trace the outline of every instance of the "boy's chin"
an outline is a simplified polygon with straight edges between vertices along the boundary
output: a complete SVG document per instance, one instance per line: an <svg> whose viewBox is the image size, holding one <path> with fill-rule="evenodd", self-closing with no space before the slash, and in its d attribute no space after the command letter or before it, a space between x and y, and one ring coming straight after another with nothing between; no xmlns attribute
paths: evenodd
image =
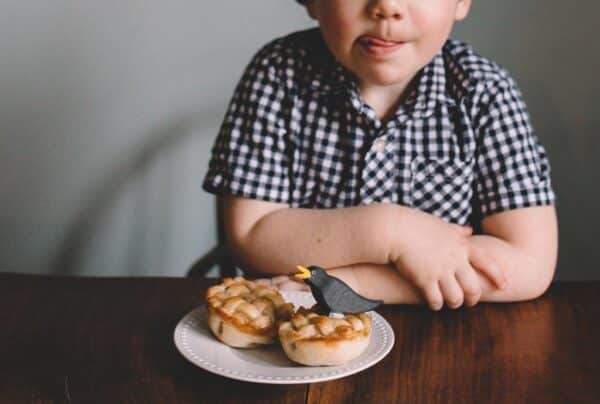
<svg viewBox="0 0 600 404"><path fill-rule="evenodd" d="M382 86L402 86L411 80L408 74L403 74L397 71L380 71L384 69L382 69L375 71L371 71L366 74L361 75L360 79L362 83L369 85Z"/></svg>

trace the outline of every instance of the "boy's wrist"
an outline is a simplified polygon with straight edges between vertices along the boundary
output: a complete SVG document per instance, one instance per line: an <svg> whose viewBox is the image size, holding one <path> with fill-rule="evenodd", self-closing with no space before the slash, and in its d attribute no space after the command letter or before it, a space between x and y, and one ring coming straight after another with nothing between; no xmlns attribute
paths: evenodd
<svg viewBox="0 0 600 404"><path fill-rule="evenodd" d="M387 263L394 263L400 256L405 247L407 238L409 233L410 223L415 214L414 209L401 205L390 205L392 208L389 212L385 223L383 227L385 230L385 237L388 254L388 258Z"/></svg>
<svg viewBox="0 0 600 404"><path fill-rule="evenodd" d="M352 266L347 267L334 268L326 271L331 275L341 280L354 290L357 294L363 294L355 272Z"/></svg>

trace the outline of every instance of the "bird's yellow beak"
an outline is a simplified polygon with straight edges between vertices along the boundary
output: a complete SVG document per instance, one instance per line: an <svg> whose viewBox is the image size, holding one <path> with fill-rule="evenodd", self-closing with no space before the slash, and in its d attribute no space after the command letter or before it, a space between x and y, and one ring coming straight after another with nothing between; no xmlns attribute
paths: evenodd
<svg viewBox="0 0 600 404"><path fill-rule="evenodd" d="M294 276L297 278L302 279L307 279L311 277L311 275L310 270L303 266L299 265L297 265L297 269L301 272L295 274Z"/></svg>

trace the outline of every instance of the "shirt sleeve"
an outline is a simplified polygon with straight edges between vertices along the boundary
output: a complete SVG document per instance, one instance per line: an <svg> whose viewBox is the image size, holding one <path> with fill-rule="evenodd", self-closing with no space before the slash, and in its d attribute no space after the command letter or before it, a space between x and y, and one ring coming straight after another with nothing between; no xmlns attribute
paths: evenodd
<svg viewBox="0 0 600 404"><path fill-rule="evenodd" d="M289 203L289 194L288 159L286 155L285 92L285 86L281 79L277 66L280 62L280 58L271 46L267 45L256 53L246 68L236 87L213 147L209 168L203 183L203 189L211 193L222 195L231 195L282 203Z"/></svg>
<svg viewBox="0 0 600 404"><path fill-rule="evenodd" d="M482 119L478 129L478 142L476 154L476 163L474 191L474 202L482 217L499 212L518 208L556 204L556 199L551 182L551 167L544 148L534 133L522 95L512 78L508 77L497 85Z"/></svg>

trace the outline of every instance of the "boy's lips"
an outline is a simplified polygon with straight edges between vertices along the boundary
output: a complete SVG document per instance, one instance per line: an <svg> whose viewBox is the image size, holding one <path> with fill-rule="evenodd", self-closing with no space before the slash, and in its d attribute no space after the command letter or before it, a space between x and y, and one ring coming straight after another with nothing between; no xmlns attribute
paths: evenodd
<svg viewBox="0 0 600 404"><path fill-rule="evenodd" d="M362 35L357 40L360 44L368 46L375 46L390 47L398 45L405 42L400 41L386 40L382 38L376 36L368 35Z"/></svg>
<svg viewBox="0 0 600 404"><path fill-rule="evenodd" d="M395 51L403 46L406 42L398 41L390 41L383 39L379 37L368 35L363 35L357 39L357 43L359 44L361 48L365 50L369 56L382 57L386 55Z"/></svg>

